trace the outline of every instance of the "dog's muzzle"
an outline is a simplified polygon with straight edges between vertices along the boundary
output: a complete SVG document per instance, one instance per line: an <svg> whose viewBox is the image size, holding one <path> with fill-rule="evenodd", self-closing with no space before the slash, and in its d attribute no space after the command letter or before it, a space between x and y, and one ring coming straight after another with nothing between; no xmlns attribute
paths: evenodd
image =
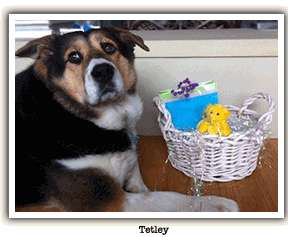
<svg viewBox="0 0 288 237"><path fill-rule="evenodd" d="M114 70L113 66L110 65L106 63L102 63L104 64L95 65L91 73L92 76L94 80L95 80L101 84L108 84L112 79L114 75Z"/></svg>
<svg viewBox="0 0 288 237"><path fill-rule="evenodd" d="M85 76L85 88L86 90L88 103L92 105L96 105L97 103L102 102L114 98L120 94L123 90L123 80L121 75L119 71L113 63L103 58L97 59L92 59L87 68Z"/></svg>
<svg viewBox="0 0 288 237"><path fill-rule="evenodd" d="M115 91L115 86L112 80L114 76L114 67L107 63L102 63L104 64L95 65L91 73L92 76L98 85L100 89L101 94L104 95L109 92L111 93Z"/></svg>

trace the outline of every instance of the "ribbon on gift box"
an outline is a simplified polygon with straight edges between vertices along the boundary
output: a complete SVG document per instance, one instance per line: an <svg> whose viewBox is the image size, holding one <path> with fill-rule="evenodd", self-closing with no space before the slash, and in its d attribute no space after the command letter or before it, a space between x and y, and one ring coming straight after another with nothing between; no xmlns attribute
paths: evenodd
<svg viewBox="0 0 288 237"><path fill-rule="evenodd" d="M213 80L209 80L211 81L204 82L199 84L194 90L191 90L187 93L189 93L190 97L196 96L207 91L217 90L218 86ZM164 100L174 98L178 98L182 96L183 98L183 96L179 94L176 96L175 96L170 92L173 90L177 91L175 92L181 91L181 89L177 88L173 89L169 89L160 91L158 95L161 100Z"/></svg>

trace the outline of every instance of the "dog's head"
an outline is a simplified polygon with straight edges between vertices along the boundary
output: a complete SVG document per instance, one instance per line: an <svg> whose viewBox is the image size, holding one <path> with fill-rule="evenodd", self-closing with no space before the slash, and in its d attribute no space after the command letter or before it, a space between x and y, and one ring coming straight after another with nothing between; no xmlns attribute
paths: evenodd
<svg viewBox="0 0 288 237"><path fill-rule="evenodd" d="M52 35L37 39L30 42L16 52L16 56L23 57L30 57L36 59L34 66L35 71L48 87L53 91L55 99L59 101L65 108L74 107L74 111L78 107L85 108L89 111L113 101L121 100L127 94L135 92L136 83L137 79L134 67L134 56L133 52L136 44L146 51L150 51L141 38L125 30L117 28L102 28L104 29L92 30L85 32L75 32L62 35Z"/></svg>

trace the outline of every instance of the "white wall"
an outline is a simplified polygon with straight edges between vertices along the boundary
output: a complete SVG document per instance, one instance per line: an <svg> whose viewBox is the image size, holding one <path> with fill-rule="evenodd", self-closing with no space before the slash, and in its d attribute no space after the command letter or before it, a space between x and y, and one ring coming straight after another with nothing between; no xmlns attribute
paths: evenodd
<svg viewBox="0 0 288 237"><path fill-rule="evenodd" d="M258 92L267 92L272 96L277 106L278 98L278 48L277 31L266 32L254 30L215 30L195 30L197 31L170 32L135 32L144 39L146 44L150 48L150 52L146 52L137 47L135 51L136 57L135 63L138 76L138 91L144 102L144 113L137 125L138 134L152 136L161 134L157 121L158 111L153 102L153 99L160 90L176 87L178 83L188 77L191 81L198 82L213 80L217 82L219 86L219 103L224 104L230 104L240 107L245 99ZM257 101L250 108L262 114L268 111L268 104L264 101ZM16 73L22 70L34 61L29 59L16 59ZM272 129L272 137L278 137L278 109L273 116ZM27 42L16 40L16 50Z"/></svg>
<svg viewBox="0 0 288 237"><path fill-rule="evenodd" d="M213 80L218 83L219 89L219 103L223 105L233 105L241 107L245 99L258 92L266 92L277 101L278 94L277 91L278 86L277 79L277 58L184 58L170 58L146 59L140 58L136 60L136 67L139 79L138 91L144 102L144 113L138 124L138 133L144 135L160 135L160 131L156 119L158 112L157 108L153 105L153 98L162 90L175 87L181 81L188 77L192 82L203 82ZM255 110L261 114L268 112L268 103L261 99L250 106L249 109ZM277 124L278 116L276 111L273 118L272 129L273 137L278 137L278 128Z"/></svg>
<svg viewBox="0 0 288 237"><path fill-rule="evenodd" d="M219 103L223 105L234 105L240 108L245 100L257 92L266 92L274 99L277 106L278 98L278 48L277 31L260 31L248 29L236 29L234 30L201 30L177 32L175 31L170 31L160 34L157 32L135 32L144 39L146 44L150 48L150 52L145 52L138 47L136 51L136 68L139 80L138 91L144 102L144 113L141 119L137 125L138 132L142 135L161 135L157 121L158 111L153 102L153 98L162 90L177 87L178 83L188 77L191 81L198 82L204 82L209 80L213 80L219 84ZM258 100L248 108L256 111L260 114L268 113L268 103L263 100ZM274 114L273 120L271 128L273 138L278 138L278 109Z"/></svg>

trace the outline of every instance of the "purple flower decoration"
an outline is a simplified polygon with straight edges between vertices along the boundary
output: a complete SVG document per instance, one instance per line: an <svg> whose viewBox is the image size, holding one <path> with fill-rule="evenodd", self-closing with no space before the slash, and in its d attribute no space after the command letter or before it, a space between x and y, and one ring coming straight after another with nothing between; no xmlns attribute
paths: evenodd
<svg viewBox="0 0 288 237"><path fill-rule="evenodd" d="M193 90L198 86L200 85L197 83L192 83L194 84L190 84L189 86L191 90Z"/></svg>
<svg viewBox="0 0 288 237"><path fill-rule="evenodd" d="M185 78L187 79L182 82L185 83L190 84L191 83L189 79L190 78Z"/></svg>
<svg viewBox="0 0 288 237"><path fill-rule="evenodd" d="M178 88L182 90L179 91L179 90L174 91L176 90L171 90L171 94L173 94L175 96L184 94L184 97L187 98L190 96L189 93L189 92L193 90L200 84L196 83L191 84L191 80L190 82L189 78L186 78L182 83L181 81L178 85Z"/></svg>

